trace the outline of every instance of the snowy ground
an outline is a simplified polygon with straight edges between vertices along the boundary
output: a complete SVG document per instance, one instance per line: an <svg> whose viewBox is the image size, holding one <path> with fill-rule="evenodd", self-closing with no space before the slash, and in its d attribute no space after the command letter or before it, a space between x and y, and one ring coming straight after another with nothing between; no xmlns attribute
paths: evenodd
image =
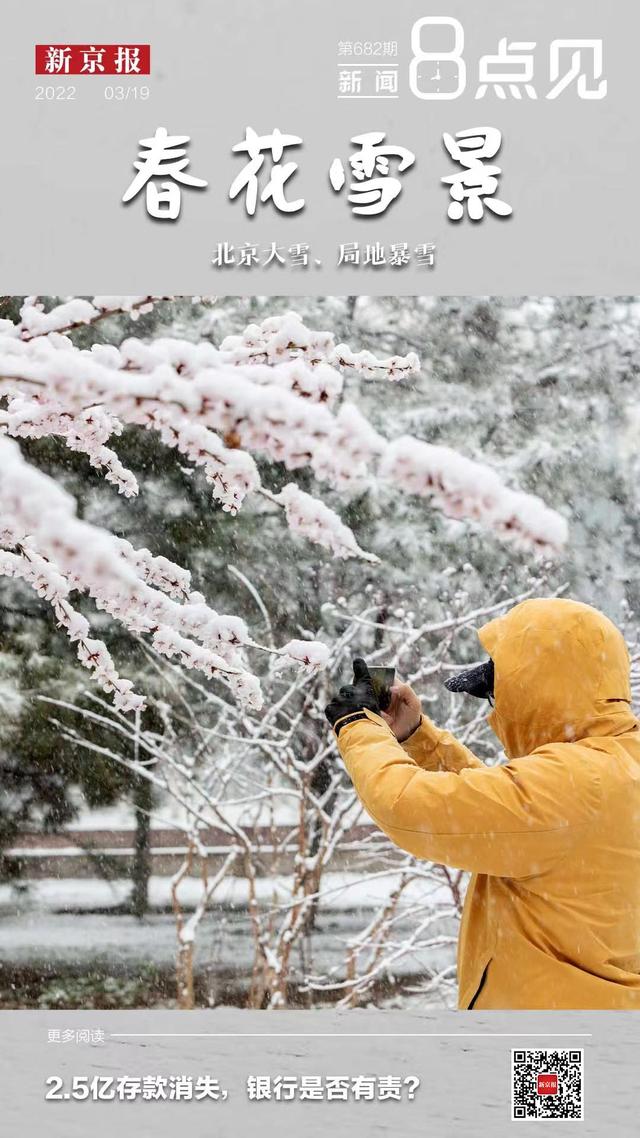
<svg viewBox="0 0 640 1138"><path fill-rule="evenodd" d="M0 963L39 965L46 961L48 968L69 964L85 969L110 966L113 971L132 970L148 965L171 968L175 959L176 939L174 922L170 915L153 915L141 922L129 916L96 915L44 914L33 911L20 918L4 918L0 925ZM245 911L221 913L217 910L203 919L196 943L195 964L221 974L245 975L252 963L253 951L248 917ZM315 970L341 965L345 958L347 942L363 928L363 921L353 914L344 914L339 917L321 918L313 937ZM426 951L413 953L393 966L397 975L417 975L436 959L443 964L452 953ZM411 928L408 924L397 931L408 934Z"/></svg>
<svg viewBox="0 0 640 1138"><path fill-rule="evenodd" d="M117 908L127 900L131 891L131 882L125 878L107 881L101 879L46 878L30 881L24 890L8 885L0 885L0 916L13 913L18 914L37 909L55 912ZM336 911L373 909L386 901L394 880L390 875L372 875L367 877L347 871L324 874L320 898L323 911ZM402 905L407 906L428 898L433 905L450 903L450 895L444 887L434 887L431 882L416 880L405 889ZM228 876L216 890L215 905L232 906L245 906L248 900L248 888L246 878ZM264 903L286 902L290 895L290 878L283 876L259 877L256 883L257 898ZM149 885L149 900L151 909L167 908L171 906L170 877L152 876ZM200 898L202 886L198 878L185 878L180 887L180 900L185 908L193 908Z"/></svg>
<svg viewBox="0 0 640 1138"><path fill-rule="evenodd" d="M31 882L25 892L6 886L0 887L0 966L25 967L51 975L95 971L126 976L138 974L148 968L172 970L176 952L176 931L170 908L170 879L157 877L151 880L150 895L152 911L144 921L111 911L127 899L131 884L125 881L106 882L90 879L43 880ZM378 905L388 897L390 880L377 876L365 881L355 874L339 873L324 876L322 903L313 937L314 973L336 968L342 973L348 943L365 927ZM196 941L195 964L210 977L239 982L249 975L254 956L248 913L246 880L230 877L222 886L215 905L203 918ZM399 976L419 977L425 971L443 967L453 958L452 947L415 951L397 961L393 971ZM287 878L265 878L258 881L262 904L276 904L287 899ZM406 893L404 905L414 904L429 888L431 900L448 901L445 890L434 890L432 883L416 882ZM198 879L188 879L181 893L186 908L193 907L200 895ZM397 938L410 935L416 912L395 928ZM455 928L443 925L432 932L455 933Z"/></svg>

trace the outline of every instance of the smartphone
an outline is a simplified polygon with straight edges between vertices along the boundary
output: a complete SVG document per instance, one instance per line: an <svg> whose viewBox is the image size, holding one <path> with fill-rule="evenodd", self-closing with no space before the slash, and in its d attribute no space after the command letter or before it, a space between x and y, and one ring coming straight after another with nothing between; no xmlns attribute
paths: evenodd
<svg viewBox="0 0 640 1138"><path fill-rule="evenodd" d="M391 702L391 691L395 678L395 668L387 666L372 666L368 668L371 678L373 687L381 710L386 712Z"/></svg>

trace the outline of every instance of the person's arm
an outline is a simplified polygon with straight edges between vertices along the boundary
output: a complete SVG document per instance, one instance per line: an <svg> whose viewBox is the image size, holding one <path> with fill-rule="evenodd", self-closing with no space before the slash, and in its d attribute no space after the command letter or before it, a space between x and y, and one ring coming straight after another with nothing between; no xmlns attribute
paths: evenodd
<svg viewBox="0 0 640 1138"><path fill-rule="evenodd" d="M422 715L419 725L411 735L401 743L404 750L422 769L432 771L448 771L456 773L467 768L484 768L484 763L449 732L438 728L426 716Z"/></svg>
<svg viewBox="0 0 640 1138"><path fill-rule="evenodd" d="M516 878L542 873L568 852L582 828L592 819L599 806L599 787L582 773L579 759L572 782L568 785L566 765L557 749L550 748L509 764L494 767L476 766L461 769L459 773L423 770L401 746L382 717L368 710L339 729L338 745L359 798L371 817L396 845L419 857L465 870Z"/></svg>
<svg viewBox="0 0 640 1138"><path fill-rule="evenodd" d="M437 728L422 712L420 698L407 683L396 683L391 690L391 699L388 709L381 715L408 755L423 769L434 771L450 771L457 772L468 767L481 767L485 765L471 751L448 732Z"/></svg>

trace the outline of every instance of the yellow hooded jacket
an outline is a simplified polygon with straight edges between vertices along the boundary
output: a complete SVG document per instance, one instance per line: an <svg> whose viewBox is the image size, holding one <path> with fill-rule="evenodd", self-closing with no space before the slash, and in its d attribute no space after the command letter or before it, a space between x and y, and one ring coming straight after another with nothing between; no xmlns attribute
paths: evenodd
<svg viewBox="0 0 640 1138"><path fill-rule="evenodd" d="M629 657L622 635L606 617L587 605L563 599L527 600L480 630L479 639L495 664L495 708L489 719L509 762L488 768L463 745L424 717L418 730L401 746L381 717L370 712L340 728L338 745L357 792L368 813L396 844L416 856L471 872L458 944L459 1008L489 1009L640 1009L640 729L630 709Z"/></svg>

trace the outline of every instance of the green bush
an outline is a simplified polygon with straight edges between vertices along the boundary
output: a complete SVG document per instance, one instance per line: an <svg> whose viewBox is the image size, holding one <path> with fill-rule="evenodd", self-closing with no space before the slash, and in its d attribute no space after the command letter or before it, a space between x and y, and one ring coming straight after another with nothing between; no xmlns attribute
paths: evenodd
<svg viewBox="0 0 640 1138"><path fill-rule="evenodd" d="M55 1010L78 1009L109 1009L138 1008L157 1002L157 982L149 975L143 974L134 978L118 977L73 977L52 981L42 988L37 1003L39 1008Z"/></svg>

